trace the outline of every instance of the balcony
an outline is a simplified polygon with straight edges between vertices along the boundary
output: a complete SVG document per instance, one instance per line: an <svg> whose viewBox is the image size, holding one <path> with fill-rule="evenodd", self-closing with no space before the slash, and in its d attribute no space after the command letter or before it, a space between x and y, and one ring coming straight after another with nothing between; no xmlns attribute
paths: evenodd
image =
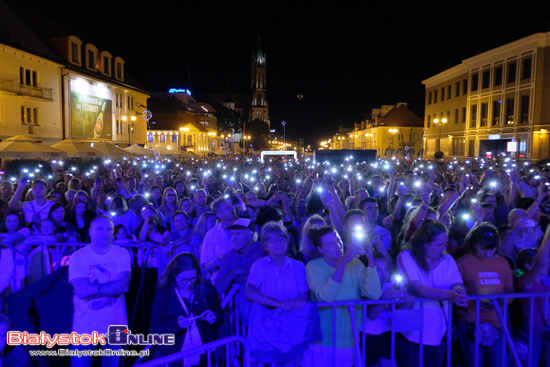
<svg viewBox="0 0 550 367"><path fill-rule="evenodd" d="M0 78L0 92L5 92L16 95L26 97L39 99L51 101L53 100L53 88L44 88L18 84L13 80L6 79Z"/></svg>

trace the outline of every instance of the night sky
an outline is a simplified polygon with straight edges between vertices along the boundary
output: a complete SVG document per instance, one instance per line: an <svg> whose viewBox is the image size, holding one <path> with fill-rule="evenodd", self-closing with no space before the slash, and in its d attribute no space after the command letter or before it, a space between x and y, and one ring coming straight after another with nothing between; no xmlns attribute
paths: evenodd
<svg viewBox="0 0 550 367"><path fill-rule="evenodd" d="M186 81L189 67L192 91L224 93L229 79L233 93L250 91L250 58L255 45L257 32L260 27L268 69L267 77L269 110L272 128L282 131L281 121L286 120L287 137L304 137L307 143L315 144L337 132L338 126L351 127L363 118L364 114L381 105L407 101L410 108L422 118L424 113L424 90L421 81L459 63L464 59L537 32L550 30L550 2L415 2L369 1L360 5L342 2L268 1L140 1L96 0L92 2L67 1L20 0L25 3L87 36L96 46L124 59L126 70L150 91L166 90L171 87L182 87ZM300 102L296 97L300 92L305 98Z"/></svg>

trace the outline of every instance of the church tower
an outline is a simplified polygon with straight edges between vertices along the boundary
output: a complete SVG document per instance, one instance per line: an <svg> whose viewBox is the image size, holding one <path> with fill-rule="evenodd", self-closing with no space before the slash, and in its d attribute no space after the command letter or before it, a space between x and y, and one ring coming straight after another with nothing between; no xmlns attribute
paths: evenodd
<svg viewBox="0 0 550 367"><path fill-rule="evenodd" d="M251 65L251 93L250 120L256 119L260 119L270 124L268 109L266 79L266 57L262 50L261 37L258 31L255 51L252 56Z"/></svg>

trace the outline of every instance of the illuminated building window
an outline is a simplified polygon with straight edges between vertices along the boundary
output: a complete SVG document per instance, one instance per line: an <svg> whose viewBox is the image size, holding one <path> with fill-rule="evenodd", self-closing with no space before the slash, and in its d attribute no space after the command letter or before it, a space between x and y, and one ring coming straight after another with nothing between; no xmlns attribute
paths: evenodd
<svg viewBox="0 0 550 367"><path fill-rule="evenodd" d="M81 64L81 51L82 41L77 37L73 36L69 36L68 39L68 60L72 63L80 66Z"/></svg>
<svg viewBox="0 0 550 367"><path fill-rule="evenodd" d="M479 75L476 73L477 74L472 74L472 76L471 91L473 92L478 90L479 79Z"/></svg>
<svg viewBox="0 0 550 367"><path fill-rule="evenodd" d="M128 108L129 110L133 110L134 109L133 107L134 103L133 101L133 97L128 96Z"/></svg>
<svg viewBox="0 0 550 367"><path fill-rule="evenodd" d="M165 140L166 137L163 133L160 137L160 142L165 142L166 138Z"/></svg>
<svg viewBox="0 0 550 367"><path fill-rule="evenodd" d="M172 141L173 143L177 143L177 135L172 135Z"/></svg>
<svg viewBox="0 0 550 367"><path fill-rule="evenodd" d="M20 67L20 84L30 86L37 87L38 83L38 72Z"/></svg>
<svg viewBox="0 0 550 367"><path fill-rule="evenodd" d="M482 103L481 106L481 121L480 126L487 126L488 108L488 104L486 103Z"/></svg>
<svg viewBox="0 0 550 367"><path fill-rule="evenodd" d="M471 108L471 119L470 126L471 128L475 128L477 124L477 105L472 105Z"/></svg>
<svg viewBox="0 0 550 367"><path fill-rule="evenodd" d="M153 142L154 138L152 134L150 135L148 135L148 140L149 142Z"/></svg>
<svg viewBox="0 0 550 367"><path fill-rule="evenodd" d="M515 99L513 98L508 98L506 101L506 114L508 121L507 119L507 124L513 124L514 122L514 109Z"/></svg>
<svg viewBox="0 0 550 367"><path fill-rule="evenodd" d="M86 67L90 70L95 71L97 70L97 66L96 64L97 60L97 56L96 55L98 51L98 50L94 45L90 44L86 44L86 50L85 54L86 58L85 63Z"/></svg>
<svg viewBox="0 0 550 367"><path fill-rule="evenodd" d="M73 63L79 64L79 47L77 44L73 43L71 45L71 59Z"/></svg>
<svg viewBox="0 0 550 367"><path fill-rule="evenodd" d="M101 64L101 71L104 75L109 76L111 76L111 64L112 56L109 52L105 51L103 51L99 53L99 60Z"/></svg>
<svg viewBox="0 0 550 367"><path fill-rule="evenodd" d="M135 133L134 123L131 123L130 125L130 129L131 135L134 135Z"/></svg>
<svg viewBox="0 0 550 367"><path fill-rule="evenodd" d="M531 77L532 62L532 58L528 58L523 60L522 71L522 79L530 79Z"/></svg>
<svg viewBox="0 0 550 367"><path fill-rule="evenodd" d="M31 107L21 106L21 123L24 125L38 125L38 108Z"/></svg>
<svg viewBox="0 0 550 367"><path fill-rule="evenodd" d="M123 81L124 81L124 61L122 58L118 57L116 57L115 60L115 75L116 79Z"/></svg>

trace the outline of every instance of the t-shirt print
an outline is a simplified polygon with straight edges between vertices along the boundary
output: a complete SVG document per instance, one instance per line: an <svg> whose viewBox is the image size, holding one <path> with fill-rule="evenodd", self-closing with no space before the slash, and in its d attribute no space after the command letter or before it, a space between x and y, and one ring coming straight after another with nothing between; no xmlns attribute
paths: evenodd
<svg viewBox="0 0 550 367"><path fill-rule="evenodd" d="M112 280L112 276L108 268L115 269L117 264L111 263L109 264L100 264L90 265L89 273L88 276L91 283L96 286L103 283L106 283ZM88 301L88 309L97 310L110 306L115 302L117 298L113 297L99 297Z"/></svg>

